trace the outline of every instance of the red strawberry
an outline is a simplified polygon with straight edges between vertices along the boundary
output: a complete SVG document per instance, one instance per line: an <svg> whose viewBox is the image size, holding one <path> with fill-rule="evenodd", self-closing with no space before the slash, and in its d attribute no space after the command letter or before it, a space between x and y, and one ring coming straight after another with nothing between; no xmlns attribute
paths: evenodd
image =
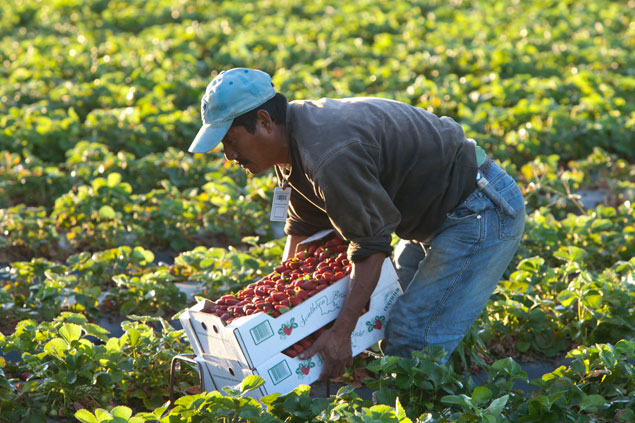
<svg viewBox="0 0 635 423"><path fill-rule="evenodd" d="M301 282L300 287L305 290L308 291L314 290L317 285L317 281L315 279L311 279L306 281Z"/></svg>

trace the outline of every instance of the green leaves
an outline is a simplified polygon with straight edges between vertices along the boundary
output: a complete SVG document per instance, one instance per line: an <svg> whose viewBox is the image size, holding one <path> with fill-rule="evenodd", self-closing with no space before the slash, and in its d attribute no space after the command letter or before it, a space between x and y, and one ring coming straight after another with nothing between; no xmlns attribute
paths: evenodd
<svg viewBox="0 0 635 423"><path fill-rule="evenodd" d="M505 395L492 401L489 407L485 411L484 415L488 417L497 419L501 415L509 399L510 395Z"/></svg>
<svg viewBox="0 0 635 423"><path fill-rule="evenodd" d="M595 394L590 395L585 395L580 403L581 410L588 412L596 412L600 409L607 407L606 399L601 395Z"/></svg>
<svg viewBox="0 0 635 423"><path fill-rule="evenodd" d="M88 411L84 409L83 409L76 412L75 416L80 422L85 423L97 423L98 421L95 416L95 415Z"/></svg>
<svg viewBox="0 0 635 423"><path fill-rule="evenodd" d="M485 387L479 386L480 387L476 387L472 394L472 401L475 405L479 405L489 401L492 395L492 393L489 389Z"/></svg>
<svg viewBox="0 0 635 423"><path fill-rule="evenodd" d="M64 339L60 338L54 338L48 342L44 347L44 351L58 358L62 358L65 356L65 352L69 349L69 344Z"/></svg>
<svg viewBox="0 0 635 423"><path fill-rule="evenodd" d="M242 395L257 389L265 383L264 379L259 376L252 375L247 377L240 383L240 391Z"/></svg>
<svg viewBox="0 0 635 423"><path fill-rule="evenodd" d="M72 342L80 339L82 332L82 326L72 323L67 323L60 328L59 331L60 336L71 346Z"/></svg>
<svg viewBox="0 0 635 423"><path fill-rule="evenodd" d="M567 247L562 247L554 253L554 257L562 260L568 262L576 262L582 259L586 254L584 250L577 247L569 246Z"/></svg>
<svg viewBox="0 0 635 423"><path fill-rule="evenodd" d="M262 377L255 375L252 375L245 377L241 383L233 387L229 386L224 387L223 390L229 395L237 397L241 397L250 392L257 389L265 383L264 379Z"/></svg>
<svg viewBox="0 0 635 423"><path fill-rule="evenodd" d="M444 396L441 400L442 403L458 406L461 410L461 415L465 418L472 416L480 421L489 422L496 422L501 420L501 416L511 395L507 394L493 400L487 408L483 409L480 405L488 402L491 397L491 391L484 387L477 387L473 393L472 399L466 395L452 395Z"/></svg>
<svg viewBox="0 0 635 423"><path fill-rule="evenodd" d="M75 417L82 423L143 423L147 421L139 416L132 417L132 411L130 408L123 406L118 406L109 411L99 408L95 410L95 415L84 409L80 410L75 413Z"/></svg>
<svg viewBox="0 0 635 423"><path fill-rule="evenodd" d="M633 311L634 233L632 120L632 84L629 5L602 0L583 2L521 2L511 10L505 1L435 2L357 2L293 1L268 3L252 2L236 13L236 2L220 1L211 8L204 2L106 2L56 1L42 7L42 2L9 0L0 13L0 64L0 262L9 270L0 270L1 349L22 357L18 364L0 359L0 415L11 421L40 422L50 416L68 418L81 405L91 410L76 412L79 421L274 421L278 420L365 421L450 420L575 421L579 416L604 421L631 421L634 317ZM179 402L173 411L166 410L166 376L172 355L191 351L182 334L160 319L186 307L185 299L175 287L175 282L197 281L208 298L236 290L269 271L284 249L266 218L273 175L250 176L225 163L220 152L192 155L185 150L200 126L198 103L212 71L240 65L262 68L272 73L277 90L297 99L373 95L401 100L453 118L516 178L524 193L528 212L525 236L512 265L463 347L465 369L475 364L479 336L485 339L491 356L560 356L574 345L569 364L532 383L540 391L528 398L514 391L514 383L528 381L517 362L507 359L485 367L489 380L476 387L453 367L437 364L443 354L435 350L406 359L386 357L370 362L367 385L376 391L377 406L370 406L345 387L335 398L309 398L307 386L285 397L270 396L272 410L265 410L246 396L261 385L253 378L233 387L234 399L210 393ZM117 318L133 312L157 317L123 322L124 336L115 339L92 321L115 312ZM175 388L180 396L195 382L195 372L186 370ZM176 258L174 265L155 265L154 250ZM141 409L156 410L144 417L133 413Z"/></svg>
<svg viewBox="0 0 635 423"><path fill-rule="evenodd" d="M107 219L111 220L116 218L116 214L113 208L107 205L103 205L99 210L99 216L103 219Z"/></svg>

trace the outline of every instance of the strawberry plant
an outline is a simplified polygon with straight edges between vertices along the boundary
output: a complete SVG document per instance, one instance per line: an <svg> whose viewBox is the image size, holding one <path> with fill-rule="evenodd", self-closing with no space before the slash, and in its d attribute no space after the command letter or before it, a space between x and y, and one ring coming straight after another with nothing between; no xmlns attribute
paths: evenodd
<svg viewBox="0 0 635 423"><path fill-rule="evenodd" d="M113 401L138 407L154 408L164 403L169 393L162 379L169 369L171 359L175 354L188 352L189 348L181 342L182 332L173 330L164 320L142 317L122 323L124 334L119 338L108 338L107 331L89 322L83 315L64 313L52 321L37 325L33 320L25 320L19 323L14 333L2 341L0 347L4 352L18 350L22 355L22 361L6 365L7 374L22 376L21 393L16 404L0 401L1 416L12 416L14 412L23 411L22 405L29 408L36 404L38 409L46 406L56 416L69 416L76 410L86 407L109 406ZM183 372L177 381L177 390L192 385L192 372ZM161 326L158 333L150 326L154 321ZM15 378L9 376L8 381L12 383Z"/></svg>
<svg viewBox="0 0 635 423"><path fill-rule="evenodd" d="M0 153L0 207L4 208L21 204L29 206L42 206L51 207L55 198L67 191L70 187L69 177L58 167L44 162L36 156L25 152L21 155L5 151Z"/></svg>
<svg viewBox="0 0 635 423"><path fill-rule="evenodd" d="M272 271L274 261L279 258L283 250L281 240L269 243L253 246L246 251L241 251L233 247L225 248L211 248L197 247L190 251L182 253L175 258L174 264L171 268L171 272L179 278L204 282L204 294L211 293L224 294L236 290L245 285L248 281L260 276L265 272Z"/></svg>
<svg viewBox="0 0 635 423"><path fill-rule="evenodd" d="M106 178L98 177L93 180L90 186L83 185L78 187L77 192L70 192L57 198L51 217L54 218L59 228L66 231L66 239L72 247L80 249L89 242L100 249L120 245L132 244L138 235L122 225L122 217L126 217L128 209L135 203L131 186L121 180L121 175L117 173L112 173ZM133 227L139 233L139 228Z"/></svg>
<svg viewBox="0 0 635 423"><path fill-rule="evenodd" d="M566 218L559 220L545 210L540 209L529 215L526 224L524 241L521 245L519 254L525 257L536 255L544 256L549 266L558 266L558 261L554 253L560 248L570 246L585 250L585 261L590 268L600 270L613 264L618 260L629 260L635 252L632 241L634 235L632 228L635 221L635 209L633 204L627 202L616 208L601 205L583 215L568 214Z"/></svg>
<svg viewBox="0 0 635 423"><path fill-rule="evenodd" d="M407 415L412 416L418 416L424 412L433 410L441 405L441 400L445 395L456 393L463 385L460 377L445 365L441 365L437 363L446 353L440 348L431 348L425 353L415 352L410 359L389 356L381 358L368 364L366 368L374 374L376 378L364 380L366 386L375 390L375 398L378 403L389 405L394 404L397 399L403 404Z"/></svg>
<svg viewBox="0 0 635 423"><path fill-rule="evenodd" d="M2 283L2 294L0 298L0 305L7 314L7 318L0 326L2 330L12 330L18 321L26 318L45 319L51 319L59 313L65 301L64 294L73 296L73 290L64 282L58 283L57 278L65 273L66 267L58 264L41 259L34 259L30 262L16 262L7 268L0 283ZM87 288L84 293L91 292ZM82 295L78 289L78 296Z"/></svg>
<svg viewBox="0 0 635 423"><path fill-rule="evenodd" d="M46 211L43 207L31 208L22 204L9 208L0 210L0 256L4 262L23 260L38 256L53 257L59 255L59 250L62 238L55 229L54 220L47 217Z"/></svg>
<svg viewBox="0 0 635 423"><path fill-rule="evenodd" d="M169 272L167 268L158 268L154 272L136 276L130 276L123 274L114 276L115 287L108 291L104 300L104 307L111 312L116 311L121 315L131 314L165 316L173 314L185 306L185 294L176 287L173 282L175 278Z"/></svg>
<svg viewBox="0 0 635 423"><path fill-rule="evenodd" d="M631 406L635 400L632 373L634 352L632 340L621 340L614 345L608 344L599 344L589 347L579 347L566 354L572 361L568 367L562 366L550 373L544 375L539 379L533 380L532 384L540 388L538 393L519 408L515 414L521 416L526 416L524 420L553 419L560 421L590 422L595 421L608 422L612 421L625 422L632 420L635 415Z"/></svg>
<svg viewBox="0 0 635 423"><path fill-rule="evenodd" d="M114 284L112 278L118 274L138 275L146 273L153 269L155 257L152 252L139 246L131 247L124 246L116 248L110 249L93 253L84 252L70 256L67 260L68 272L73 273L78 272L84 283L100 287L104 289Z"/></svg>
<svg viewBox="0 0 635 423"><path fill-rule="evenodd" d="M190 197L182 194L174 187L164 180L163 189L155 190L141 196L144 207L135 215L144 222L144 234L149 243L161 246L165 245L175 251L181 251L193 247L193 240L196 235L203 234L202 223L202 215L208 208L203 199L194 193Z"/></svg>
<svg viewBox="0 0 635 423"><path fill-rule="evenodd" d="M487 308L486 329L483 338L499 354L527 353L530 349L550 357L556 356L567 350L571 343L609 341L614 342L630 335L634 328L633 312L629 307L635 294L628 280L633 271L633 261L617 263L600 274L588 270L583 262L584 252L574 247L563 248L554 254L567 263L563 266L554 268L547 267L543 258L535 257L522 260L508 280L501 283Z"/></svg>

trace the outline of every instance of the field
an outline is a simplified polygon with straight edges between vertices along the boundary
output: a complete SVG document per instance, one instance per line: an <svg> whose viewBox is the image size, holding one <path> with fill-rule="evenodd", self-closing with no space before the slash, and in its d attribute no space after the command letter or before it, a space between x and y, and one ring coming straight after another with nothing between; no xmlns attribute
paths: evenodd
<svg viewBox="0 0 635 423"><path fill-rule="evenodd" d="M0 318L0 422L320 422L633 422L635 395L635 0L586 0L344 0L171 1L163 0L3 0L0 4ZM196 371L185 368L178 374L176 407L166 408L170 359L192 349L173 317L193 303L177 286L197 282L197 295L212 298L237 291L279 265L284 244L280 226L269 222L270 197L276 182L272 172L254 177L225 161L219 149L204 155L186 152L200 125L200 97L217 71L239 66L259 68L273 75L274 87L292 100L326 97L376 96L403 101L452 118L516 179L526 198L527 220L523 243L479 320L446 365L436 364L442 353L432 348L407 359L362 355L339 381L343 386L334 396L317 398L306 385L285 396L271 396L259 403L243 395L263 381L250 377L229 393L198 393ZM565 364L531 381L518 363L539 359ZM361 387L375 391L375 404L355 393ZM121 333L111 333L103 323L113 319ZM530 383L530 393L514 387L517 382ZM483 381L473 377L479 370L489 376Z"/></svg>

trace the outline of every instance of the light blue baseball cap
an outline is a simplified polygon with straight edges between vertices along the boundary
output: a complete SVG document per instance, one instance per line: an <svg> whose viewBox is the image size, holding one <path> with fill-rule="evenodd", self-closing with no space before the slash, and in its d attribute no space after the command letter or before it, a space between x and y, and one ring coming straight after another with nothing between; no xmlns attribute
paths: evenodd
<svg viewBox="0 0 635 423"><path fill-rule="evenodd" d="M259 106L273 97L276 93L269 75L261 70L242 68L234 68L220 73L211 81L207 87L201 103L201 115L203 124L189 148L189 152L202 153L209 151L218 145L226 134L235 118Z"/></svg>

